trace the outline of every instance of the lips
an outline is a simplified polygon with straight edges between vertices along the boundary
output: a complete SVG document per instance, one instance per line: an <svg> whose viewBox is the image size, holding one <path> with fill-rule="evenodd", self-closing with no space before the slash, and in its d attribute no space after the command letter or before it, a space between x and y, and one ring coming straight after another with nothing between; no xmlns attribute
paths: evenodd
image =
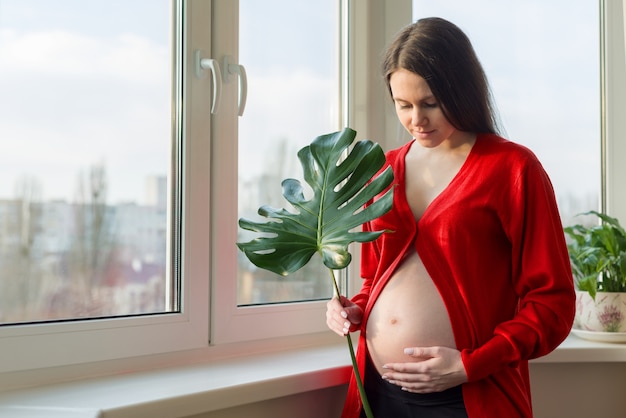
<svg viewBox="0 0 626 418"><path fill-rule="evenodd" d="M435 130L432 130L428 131L414 131L415 136L420 137L426 137L433 133L434 131Z"/></svg>

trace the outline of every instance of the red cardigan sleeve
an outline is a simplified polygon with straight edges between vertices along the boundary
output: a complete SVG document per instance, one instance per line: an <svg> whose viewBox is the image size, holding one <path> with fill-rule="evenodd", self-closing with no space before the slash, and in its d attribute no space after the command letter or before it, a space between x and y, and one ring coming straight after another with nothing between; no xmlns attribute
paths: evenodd
<svg viewBox="0 0 626 418"><path fill-rule="evenodd" d="M550 180L537 160L525 165L512 187L506 212L501 213L503 227L512 245L512 283L519 300L517 313L513 318L498 325L494 331L492 338L478 348L462 350L462 357L469 380L476 381L509 366L516 367L520 361L540 357L552 351L567 337L572 325L575 309L575 297L572 275L562 226Z"/></svg>

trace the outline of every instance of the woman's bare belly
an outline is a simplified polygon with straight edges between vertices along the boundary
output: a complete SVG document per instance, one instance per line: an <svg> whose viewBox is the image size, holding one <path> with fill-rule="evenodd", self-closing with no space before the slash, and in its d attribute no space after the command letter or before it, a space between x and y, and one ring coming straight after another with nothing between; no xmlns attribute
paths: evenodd
<svg viewBox="0 0 626 418"><path fill-rule="evenodd" d="M440 295L416 251L407 255L382 291L375 304L368 319L366 337L370 356L379 373L384 373L382 366L387 363L396 362L412 362L420 360L404 354L404 348L411 347L442 346L456 348L448 313Z"/></svg>

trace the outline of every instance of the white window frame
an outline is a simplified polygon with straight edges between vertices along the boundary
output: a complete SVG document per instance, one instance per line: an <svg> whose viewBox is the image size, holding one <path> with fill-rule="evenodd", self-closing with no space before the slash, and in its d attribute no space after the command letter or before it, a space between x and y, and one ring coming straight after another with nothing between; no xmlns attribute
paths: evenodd
<svg viewBox="0 0 626 418"><path fill-rule="evenodd" d="M211 324L211 344L221 344L323 332L327 330L325 323L326 301L317 301L249 306L237 306L237 249L234 243L237 241L237 189L238 165L231 162L237 159L237 144L238 132L237 109L238 85L234 82L222 85L222 99L220 107L227 112L220 111L214 118L212 149L216 158L212 159L213 181L211 185L213 196L219 196L219 200L212 208L213 241L211 257L212 293L211 303L214 309ZM238 61L238 41L239 23L237 2L226 0L213 0L213 11L215 15L215 32L218 37L213 44L215 57L231 56L234 63ZM345 12L346 8L340 4L345 2L337 1L337 6L340 10L340 27L347 23ZM339 59L340 66L346 66L345 60ZM341 100L339 90L336 97Z"/></svg>
<svg viewBox="0 0 626 418"><path fill-rule="evenodd" d="M624 115L626 108L626 0L619 1L601 0L600 4L603 21L601 32L604 47L601 51L602 117L601 121L602 131L602 209L610 215L616 217L626 224L626 190L622 182L626 177L626 165L623 160L626 156L626 119Z"/></svg>

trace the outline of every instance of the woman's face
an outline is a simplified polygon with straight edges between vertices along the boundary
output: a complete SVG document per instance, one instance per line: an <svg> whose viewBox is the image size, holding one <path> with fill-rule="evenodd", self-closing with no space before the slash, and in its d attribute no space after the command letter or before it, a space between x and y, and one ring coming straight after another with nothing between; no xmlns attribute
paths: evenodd
<svg viewBox="0 0 626 418"><path fill-rule="evenodd" d="M444 115L440 105L435 98L425 80L420 76L406 69L399 69L391 74L389 83L397 115L402 125L423 147L433 148L450 139L458 130L452 126Z"/></svg>

